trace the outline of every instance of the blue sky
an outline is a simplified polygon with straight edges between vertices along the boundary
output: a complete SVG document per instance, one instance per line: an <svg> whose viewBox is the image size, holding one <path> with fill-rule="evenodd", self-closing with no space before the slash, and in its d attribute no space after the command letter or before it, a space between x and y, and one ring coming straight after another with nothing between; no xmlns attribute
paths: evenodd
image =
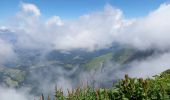
<svg viewBox="0 0 170 100"><path fill-rule="evenodd" d="M33 3L34 4L40 9L42 16L42 17L47 18L54 15L60 16L61 18L68 19L73 19L77 18L82 15L85 14L92 12L99 11L103 9L104 5L109 4L122 10L123 11L126 18L130 18L144 16L148 14L150 12L159 7L159 5L165 2L169 2L170 0L0 0L0 22L7 18L12 16L16 14L16 13L19 9L19 6L21 2L29 3Z"/></svg>

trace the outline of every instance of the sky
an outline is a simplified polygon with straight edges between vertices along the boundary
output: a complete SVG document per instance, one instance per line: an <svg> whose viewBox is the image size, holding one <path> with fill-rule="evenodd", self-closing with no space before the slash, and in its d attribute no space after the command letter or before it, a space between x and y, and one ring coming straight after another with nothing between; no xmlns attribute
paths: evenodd
<svg viewBox="0 0 170 100"><path fill-rule="evenodd" d="M54 15L59 16L62 18L67 19L75 19L84 14L87 14L93 12L102 10L105 5L108 4L112 5L114 7L118 8L122 10L126 18L131 18L143 16L147 15L150 12L159 7L160 4L165 2L169 2L169 0L0 0L0 22L3 22L3 20L8 20L9 17L13 15L20 9L19 7L23 2L26 3L31 3L36 5L40 10L42 14L42 16L41 17L46 19L47 18Z"/></svg>

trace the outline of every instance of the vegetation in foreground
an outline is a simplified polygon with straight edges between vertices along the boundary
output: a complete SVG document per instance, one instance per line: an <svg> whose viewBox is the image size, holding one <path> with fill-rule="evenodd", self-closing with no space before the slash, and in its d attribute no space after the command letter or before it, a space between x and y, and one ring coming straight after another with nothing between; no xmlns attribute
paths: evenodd
<svg viewBox="0 0 170 100"><path fill-rule="evenodd" d="M152 78L142 79L144 78L131 78L127 76L129 75L125 75L125 78L117 83L113 84L113 87L109 89L103 88L95 89L91 88L88 86L85 88L78 88L74 90L70 91L68 91L68 94L69 95L65 96L62 90L56 90L55 96L55 100L170 100L170 70L168 70L158 75L157 75ZM51 100L49 96L48 95L47 99L42 95L40 100Z"/></svg>

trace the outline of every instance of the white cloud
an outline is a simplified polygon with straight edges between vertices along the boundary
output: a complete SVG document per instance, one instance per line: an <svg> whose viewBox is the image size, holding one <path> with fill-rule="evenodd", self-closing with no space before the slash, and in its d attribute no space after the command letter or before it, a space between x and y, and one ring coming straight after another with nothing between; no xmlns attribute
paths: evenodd
<svg viewBox="0 0 170 100"><path fill-rule="evenodd" d="M66 21L62 20L59 16L54 16L44 21L41 20L40 17L37 18L36 16L40 16L40 11L34 4L26 3L22 3L22 9L18 13L14 20L10 23L16 23L12 26L12 29L15 29L18 36L18 45L25 47L32 48L52 48L61 50L84 49L90 51L105 48L111 46L113 42L118 42L118 43L131 45L139 49L148 49L155 48L161 50L169 49L170 45L170 36L169 34L170 30L169 25L170 27L169 17L170 19L170 4L162 4L159 8L154 11L150 12L148 15L135 20L125 19L122 11L109 5L106 5L103 11L94 12L89 14L82 15L78 19L70 21ZM30 15L29 12L32 12L34 16Z"/></svg>
<svg viewBox="0 0 170 100"><path fill-rule="evenodd" d="M122 11L109 5L106 5L103 11L94 12L89 14L86 14L75 20L71 21L66 21L62 20L59 16L54 16L44 21L42 21L39 16L38 18L26 13L33 12L36 16L41 14L39 10L34 4L24 3L22 5L22 11L19 11L16 17L13 21L14 25L11 27L18 31L15 32L19 35L18 44L26 48L51 48L61 50L84 49L90 51L105 48L111 46L113 42L118 42L118 43L131 45L137 48L142 50L154 48L161 50L169 49L170 45L170 36L169 34L170 30L169 25L170 27L169 17L170 19L170 4L163 4L157 9L146 16L135 20L125 19Z"/></svg>
<svg viewBox="0 0 170 100"><path fill-rule="evenodd" d="M168 69L170 69L170 61L169 63L170 56L170 52L166 52L168 53L159 54L152 56L144 60L140 61L136 61L130 64L130 66L133 66L129 68L127 72L130 76L137 77L149 77L159 74L164 71Z"/></svg>
<svg viewBox="0 0 170 100"><path fill-rule="evenodd" d="M53 17L49 19L46 23L47 25L52 26L50 25L55 25L62 26L64 24L60 18L59 16L53 16Z"/></svg>
<svg viewBox="0 0 170 100"><path fill-rule="evenodd" d="M89 51L98 50L96 49L106 48L111 45L114 40L114 36L119 33L119 30L121 30L128 25L130 21L126 20L124 20L123 16L122 11L116 8L114 8L109 5L107 5L104 9L103 11L100 11L88 14L82 16L78 19L73 21L63 21L57 16L52 17L48 20L43 22L38 18L28 14L24 12L19 12L19 13L14 21L16 21L13 27L17 30L20 30L17 33L19 37L19 45L24 46L29 48L29 47L33 46L33 48L46 47L50 48L51 47L55 49L64 50L80 49L84 49Z"/></svg>
<svg viewBox="0 0 170 100"><path fill-rule="evenodd" d="M39 10L35 5L31 4L27 4L23 3L23 8L25 12L20 12L17 18L19 24L16 28L22 29L19 41L26 47L28 43L29 48L32 44L34 49L35 46L39 47L51 47L56 49L65 50L70 50L79 48L84 49L91 51L98 49L105 48L109 47L113 42L116 42L124 44L128 44L133 46L139 49L148 49L152 48L161 49L169 49L170 45L170 42L168 42L170 38L169 31L170 33L170 22L168 22L170 17L170 4L163 4L156 10L152 12L146 16L138 19L132 20L125 19L121 10L114 8L109 5L106 6L103 11L100 11L88 14L82 16L78 19L73 21L64 21L58 16L51 17L47 21L43 21L31 15L26 14L28 9L36 14L34 15L41 15L37 13ZM36 11L32 10L36 8Z"/></svg>
<svg viewBox="0 0 170 100"><path fill-rule="evenodd" d="M170 33L169 35L170 29L170 19L169 21L170 15L170 11L169 13L170 8L170 4L162 4L158 9L150 13L148 16L142 17L140 19L136 19L136 21L130 26L126 28L128 29L123 30L122 34L119 35L117 39L118 42L122 42L123 43L132 45L140 49L149 49L153 48L161 50L169 49L170 45L170 41L169 43L170 37Z"/></svg>
<svg viewBox="0 0 170 100"><path fill-rule="evenodd" d="M29 98L23 91L21 92L22 91L17 91L14 89L8 88L0 87L0 100L31 100L27 98ZM32 99L33 99L33 98L32 97Z"/></svg>
<svg viewBox="0 0 170 100"><path fill-rule="evenodd" d="M122 12L118 9L110 7L112 6L107 5L104 10L104 11L87 14L83 16L81 16L78 20L66 23L64 24L67 24L63 27L64 29L58 31L60 31L65 32L60 34L61 35L59 40L58 40L53 44L55 45L57 49L67 49L65 50L80 48L85 49L91 51L103 48L106 48L111 45L114 40L115 33L116 34L118 34L119 30L125 27L126 26L126 22L123 18Z"/></svg>
<svg viewBox="0 0 170 100"><path fill-rule="evenodd" d="M9 43L6 42L0 38L0 64L1 64L12 59L11 58L14 58L15 57L15 52L13 51L12 45L9 44ZM1 66L1 65L0 65Z"/></svg>
<svg viewBox="0 0 170 100"><path fill-rule="evenodd" d="M0 26L0 31L3 31L8 29L4 26Z"/></svg>
<svg viewBox="0 0 170 100"><path fill-rule="evenodd" d="M29 3L22 3L21 5L23 12L29 13L33 13L34 15L38 17L39 16L41 15L40 11L37 7L36 5Z"/></svg>

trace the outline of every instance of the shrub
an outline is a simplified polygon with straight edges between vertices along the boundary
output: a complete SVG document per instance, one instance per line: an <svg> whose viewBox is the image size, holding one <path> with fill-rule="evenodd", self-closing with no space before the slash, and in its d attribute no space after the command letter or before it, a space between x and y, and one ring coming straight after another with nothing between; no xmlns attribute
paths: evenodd
<svg viewBox="0 0 170 100"><path fill-rule="evenodd" d="M69 95L65 96L62 90L56 90L55 97L56 100L170 100L170 71L166 71L162 73L162 74L154 76L153 78L149 78L145 79L141 78L131 78L127 75L125 75L125 78L121 80L117 83L113 84L113 87L108 89L104 88L95 89L91 88L88 86L85 88L80 88L74 89L70 91L68 89L68 94ZM48 98L50 98L49 96Z"/></svg>

